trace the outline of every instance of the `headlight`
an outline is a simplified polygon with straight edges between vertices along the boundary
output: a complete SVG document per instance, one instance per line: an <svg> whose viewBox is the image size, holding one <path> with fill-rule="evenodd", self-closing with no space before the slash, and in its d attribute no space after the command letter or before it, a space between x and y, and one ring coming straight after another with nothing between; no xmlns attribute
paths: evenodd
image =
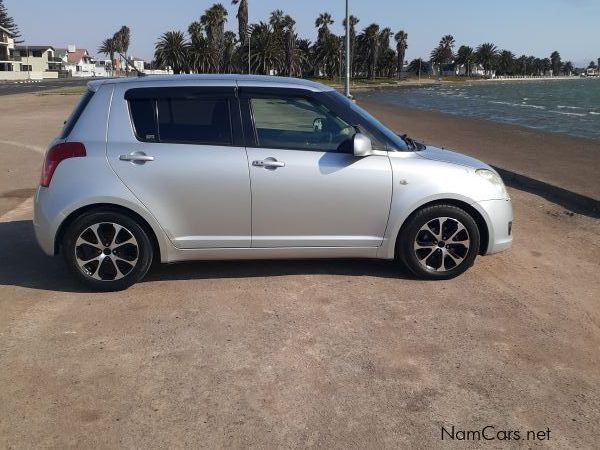
<svg viewBox="0 0 600 450"><path fill-rule="evenodd" d="M502 180L500 176L496 173L490 170L486 169L476 169L476 174L484 178L494 185L502 197L507 200L510 200L510 197Z"/></svg>

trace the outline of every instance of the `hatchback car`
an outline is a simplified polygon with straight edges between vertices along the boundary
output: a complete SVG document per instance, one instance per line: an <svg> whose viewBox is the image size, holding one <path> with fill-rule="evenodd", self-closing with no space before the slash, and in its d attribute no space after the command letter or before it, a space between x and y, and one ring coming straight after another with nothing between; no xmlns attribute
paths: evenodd
<svg viewBox="0 0 600 450"><path fill-rule="evenodd" d="M472 265L477 255L493 254L508 248L512 241L512 206L501 177L489 166L473 158L420 143L391 131L360 107L330 87L304 80L276 77L206 75L202 76L145 77L133 79L93 81L47 153L40 184L35 197L35 231L39 244L48 256L61 253L75 276L96 290L121 290L142 279L154 260L166 263L191 260L291 258L369 258L398 259L417 277L446 280L462 273Z"/></svg>

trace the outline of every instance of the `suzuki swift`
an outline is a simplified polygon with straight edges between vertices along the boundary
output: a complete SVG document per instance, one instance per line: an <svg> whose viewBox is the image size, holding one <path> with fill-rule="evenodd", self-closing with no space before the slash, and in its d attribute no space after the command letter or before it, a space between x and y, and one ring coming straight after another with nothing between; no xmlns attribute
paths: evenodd
<svg viewBox="0 0 600 450"><path fill-rule="evenodd" d="M35 199L34 227L38 242L47 255L62 254L74 276L96 290L122 290L143 278L154 260L166 263L194 260L301 258L367 258L398 259L418 278L449 279L465 272L479 255L488 255L507 249L512 243L512 203L500 176L490 166L473 158L423 144L389 130L374 117L330 87L299 79L234 75L195 75L93 81L47 153Z"/></svg>

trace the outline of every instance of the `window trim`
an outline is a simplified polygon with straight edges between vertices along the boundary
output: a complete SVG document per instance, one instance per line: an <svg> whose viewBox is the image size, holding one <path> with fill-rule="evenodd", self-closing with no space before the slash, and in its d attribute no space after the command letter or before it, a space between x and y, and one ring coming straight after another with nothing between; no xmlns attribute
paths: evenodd
<svg viewBox="0 0 600 450"><path fill-rule="evenodd" d="M175 144L220 147L244 147L244 136L242 130L239 101L236 95L236 90L234 86L229 87L217 86L213 87L205 86L179 86L177 87L161 87L135 88L127 90L124 95L130 120L132 132L137 141L150 144ZM229 141L225 143L212 143L195 141L163 140L160 136L160 131L158 119L158 99L170 99L168 98L187 99L197 98L209 100L213 99L226 101L229 123ZM154 105L154 117L157 140L151 140L140 137L137 133L131 108L131 100L151 100Z"/></svg>
<svg viewBox="0 0 600 450"><path fill-rule="evenodd" d="M78 103L67 120L66 120L60 135L58 139L67 139L72 132L86 109L94 96L95 92L89 89L87 89L80 99Z"/></svg>

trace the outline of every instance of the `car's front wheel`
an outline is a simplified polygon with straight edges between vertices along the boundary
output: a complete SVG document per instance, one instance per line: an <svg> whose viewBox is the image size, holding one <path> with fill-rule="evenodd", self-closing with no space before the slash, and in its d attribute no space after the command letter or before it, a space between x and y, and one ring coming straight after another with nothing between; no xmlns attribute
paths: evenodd
<svg viewBox="0 0 600 450"><path fill-rule="evenodd" d="M420 278L433 279L448 279L453 278L465 272L473 263L479 251L480 243L480 234L476 222L468 212L454 205L441 204L423 208L410 217L404 227L397 244L397 251L402 261L409 270Z"/></svg>
<svg viewBox="0 0 600 450"><path fill-rule="evenodd" d="M68 266L78 279L94 290L105 291L116 291L125 289L143 278L151 265L153 254L153 248L147 233L140 224L128 216L119 212L105 211L101 212L97 211L85 214L70 224L64 235L61 250Z"/></svg>

